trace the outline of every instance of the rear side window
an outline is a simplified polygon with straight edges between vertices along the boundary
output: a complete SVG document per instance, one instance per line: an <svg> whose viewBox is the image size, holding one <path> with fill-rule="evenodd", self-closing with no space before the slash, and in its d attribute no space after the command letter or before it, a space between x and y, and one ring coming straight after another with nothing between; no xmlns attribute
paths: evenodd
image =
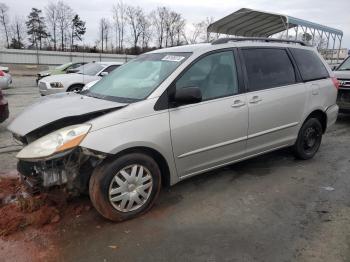
<svg viewBox="0 0 350 262"><path fill-rule="evenodd" d="M249 86L249 91L256 91L275 87L288 85L296 83L296 77L294 68L292 63L285 49L253 48L248 49L243 49L242 51L245 62Z"/></svg>
<svg viewBox="0 0 350 262"><path fill-rule="evenodd" d="M326 68L318 56L314 51L302 49L291 48L290 50L291 50L293 57L294 57L300 71L303 80L305 81L309 81L327 78L329 77L329 74Z"/></svg>

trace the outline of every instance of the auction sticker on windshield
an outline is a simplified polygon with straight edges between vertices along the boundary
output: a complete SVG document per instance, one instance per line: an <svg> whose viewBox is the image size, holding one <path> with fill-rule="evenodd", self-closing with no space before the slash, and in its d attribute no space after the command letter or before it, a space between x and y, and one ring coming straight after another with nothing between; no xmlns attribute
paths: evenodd
<svg viewBox="0 0 350 262"><path fill-rule="evenodd" d="M161 60L165 61L178 62L182 61L185 57L181 56L167 55Z"/></svg>

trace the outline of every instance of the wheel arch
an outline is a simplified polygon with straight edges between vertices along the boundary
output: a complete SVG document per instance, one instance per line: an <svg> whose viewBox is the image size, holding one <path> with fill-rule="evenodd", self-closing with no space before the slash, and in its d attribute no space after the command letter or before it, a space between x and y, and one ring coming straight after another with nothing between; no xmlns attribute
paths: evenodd
<svg viewBox="0 0 350 262"><path fill-rule="evenodd" d="M147 155L153 158L157 163L159 167L161 172L162 186L165 187L169 187L171 184L171 178L170 169L167 161L165 157L158 151L152 148L143 146L136 146L138 147L133 147L125 149L115 154L111 155L107 158L107 161L110 161L119 157L126 154L133 153L142 153Z"/></svg>
<svg viewBox="0 0 350 262"><path fill-rule="evenodd" d="M66 92L70 92L70 89L74 86L79 86L83 87L86 85L83 83L74 83L69 86L68 87L66 90Z"/></svg>
<svg viewBox="0 0 350 262"><path fill-rule="evenodd" d="M327 115L323 110L319 109L315 109L307 116L303 122L303 123L309 119L310 118L315 118L319 119L322 126L322 130L324 134L325 133L327 128Z"/></svg>

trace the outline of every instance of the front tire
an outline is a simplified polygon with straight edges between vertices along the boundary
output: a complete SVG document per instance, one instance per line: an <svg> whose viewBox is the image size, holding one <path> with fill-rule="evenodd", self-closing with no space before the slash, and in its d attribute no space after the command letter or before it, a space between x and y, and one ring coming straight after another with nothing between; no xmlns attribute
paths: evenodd
<svg viewBox="0 0 350 262"><path fill-rule="evenodd" d="M319 119L315 118L310 118L305 121L300 130L298 136L297 140L293 147L294 154L297 158L305 160L313 158L319 149L322 140L322 136L323 132L321 123L320 123Z"/></svg>
<svg viewBox="0 0 350 262"><path fill-rule="evenodd" d="M84 85L80 84L76 84L71 86L67 89L67 92L78 92L82 91L82 90L84 87Z"/></svg>
<svg viewBox="0 0 350 262"><path fill-rule="evenodd" d="M147 155L139 153L131 153L122 156L114 160L107 162L96 168L92 174L89 185L89 193L92 204L101 215L110 220L115 221L122 221L136 217L148 211L153 205L160 192L161 184L161 173L157 164L152 158Z"/></svg>

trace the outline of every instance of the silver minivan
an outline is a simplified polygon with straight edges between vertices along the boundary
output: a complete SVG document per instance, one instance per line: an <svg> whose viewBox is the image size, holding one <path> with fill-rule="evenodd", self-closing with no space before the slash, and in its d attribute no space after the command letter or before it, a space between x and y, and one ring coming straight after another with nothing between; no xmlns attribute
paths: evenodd
<svg viewBox="0 0 350 262"><path fill-rule="evenodd" d="M213 169L285 147L291 147L299 159L311 159L320 147L322 136L328 127L336 121L338 110L336 103L338 83L331 70L316 51L301 42L267 39L218 39L212 43L168 48L144 54L122 66L87 90L77 93L66 93L49 96L41 99L22 113L10 124L9 129L17 140L21 141L25 146L18 154L18 169L24 182L33 193L55 187L63 187L72 194L88 191L94 207L105 217L111 220L120 221L138 216L151 208L163 186L173 185L184 179Z"/></svg>

